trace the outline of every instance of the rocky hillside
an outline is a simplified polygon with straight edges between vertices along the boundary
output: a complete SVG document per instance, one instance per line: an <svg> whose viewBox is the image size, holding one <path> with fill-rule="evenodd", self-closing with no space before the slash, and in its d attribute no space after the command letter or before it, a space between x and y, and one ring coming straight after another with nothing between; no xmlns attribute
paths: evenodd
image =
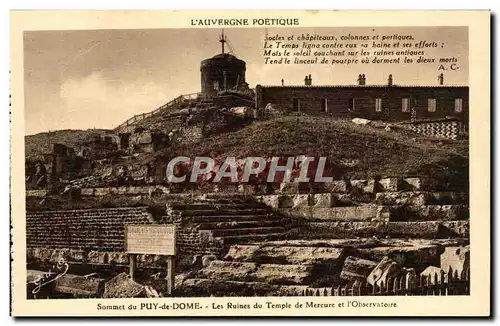
<svg viewBox="0 0 500 326"><path fill-rule="evenodd" d="M42 154L51 152L51 147L53 143L58 143L73 147L78 143L89 139L96 134L103 135L112 131L109 130L100 129L90 129L86 130L61 130L41 133L25 136L25 154L27 159L39 159Z"/></svg>
<svg viewBox="0 0 500 326"><path fill-rule="evenodd" d="M364 179L379 176L408 176L412 175L433 177L444 182L460 182L468 179L468 141L439 139L424 136L405 130L393 127L389 130L381 125L357 125L348 120L338 120L307 116L289 116L254 123L238 131L211 136L197 143L170 148L149 158L149 161L160 160L164 161L178 155L194 156L201 155L222 159L228 156L242 157L255 156L296 156L300 155L319 156L327 156L330 162L334 163L352 178Z"/></svg>

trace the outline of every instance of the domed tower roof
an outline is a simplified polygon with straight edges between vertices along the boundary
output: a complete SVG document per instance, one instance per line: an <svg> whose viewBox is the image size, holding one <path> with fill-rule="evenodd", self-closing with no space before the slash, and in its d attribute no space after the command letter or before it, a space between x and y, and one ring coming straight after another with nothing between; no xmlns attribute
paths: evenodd
<svg viewBox="0 0 500 326"><path fill-rule="evenodd" d="M202 70L205 66L213 64L215 65L240 66L246 66L246 62L242 60L231 54L227 53L222 53L214 56L205 60L201 61L201 65L200 67Z"/></svg>

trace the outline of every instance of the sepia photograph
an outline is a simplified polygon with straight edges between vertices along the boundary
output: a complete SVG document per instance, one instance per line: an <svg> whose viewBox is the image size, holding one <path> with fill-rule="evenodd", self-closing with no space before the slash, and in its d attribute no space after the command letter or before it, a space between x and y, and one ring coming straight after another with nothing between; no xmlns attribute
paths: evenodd
<svg viewBox="0 0 500 326"><path fill-rule="evenodd" d="M471 70L471 31L469 25L431 26L404 25L302 26L299 18L254 15L210 20L192 13L183 28L128 28L24 30L22 34L24 177L24 242L20 254L25 262L24 299L28 302L70 302L75 299L95 300L94 309L104 314L130 310L182 310L189 314L211 310L246 311L263 309L398 308L396 298L470 297L473 274L471 251L485 249L471 239L477 224L470 225L472 214L470 112L474 103L469 88ZM105 301L105 299L152 299L177 298L182 301ZM226 301L183 301L198 298L230 298ZM286 299L308 298L299 308ZM255 301L238 300L258 297L283 299Z"/></svg>

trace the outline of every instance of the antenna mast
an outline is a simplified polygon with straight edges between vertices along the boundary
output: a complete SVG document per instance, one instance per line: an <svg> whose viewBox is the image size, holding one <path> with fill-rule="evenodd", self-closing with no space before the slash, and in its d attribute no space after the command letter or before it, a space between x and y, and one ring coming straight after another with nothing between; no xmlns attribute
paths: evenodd
<svg viewBox="0 0 500 326"><path fill-rule="evenodd" d="M224 29L222 29L222 32L220 37L219 38L219 42L221 42L222 52L223 55L224 53L224 45L227 41L226 36L224 34Z"/></svg>

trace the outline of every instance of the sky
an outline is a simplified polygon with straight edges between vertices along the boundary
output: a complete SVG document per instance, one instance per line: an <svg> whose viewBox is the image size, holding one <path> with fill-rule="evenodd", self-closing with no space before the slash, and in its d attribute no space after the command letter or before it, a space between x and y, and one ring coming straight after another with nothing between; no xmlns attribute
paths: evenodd
<svg viewBox="0 0 500 326"><path fill-rule="evenodd" d="M221 52L221 46L217 39L221 29L151 29L145 30L30 31L24 33L24 69L25 131L26 135L63 129L82 129L97 128L112 129L135 114L149 112L182 94L200 92L200 62ZM246 81L254 88L256 84L267 85L280 85L283 78L286 85L301 85L305 75L311 74L314 85L355 84L358 74L365 73L367 84L385 84L389 74L393 74L394 84L405 85L436 85L439 64L401 65L391 64L342 66L338 65L265 65L263 55L263 42L266 35L316 34L325 35L374 35L411 34L417 39L443 43L443 47L425 49L431 57L457 57L460 69L445 72L445 85L468 85L468 31L466 27L429 27L345 28L326 28L231 28L225 30L232 53L246 62Z"/></svg>

